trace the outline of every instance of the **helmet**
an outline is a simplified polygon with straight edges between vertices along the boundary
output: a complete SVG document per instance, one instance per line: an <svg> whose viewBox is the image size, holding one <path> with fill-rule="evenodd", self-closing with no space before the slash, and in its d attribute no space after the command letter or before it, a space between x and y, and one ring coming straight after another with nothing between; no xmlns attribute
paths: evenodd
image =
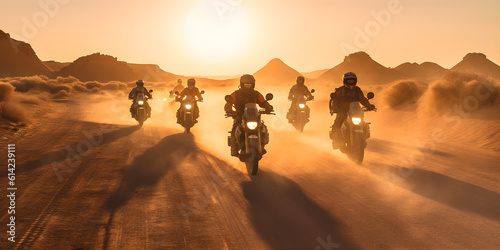
<svg viewBox="0 0 500 250"><path fill-rule="evenodd" d="M182 84L182 80L180 79L178 79L177 82L178 84Z"/></svg>
<svg viewBox="0 0 500 250"><path fill-rule="evenodd" d="M144 81L142 80L138 80L136 83L137 85L142 87L143 85L144 87Z"/></svg>
<svg viewBox="0 0 500 250"><path fill-rule="evenodd" d="M194 87L196 82L194 78L190 78L189 80L188 78L187 85L188 87L193 86Z"/></svg>
<svg viewBox="0 0 500 250"><path fill-rule="evenodd" d="M356 86L357 82L357 77L355 73L351 72L348 72L343 75L343 81L344 85L349 86Z"/></svg>
<svg viewBox="0 0 500 250"><path fill-rule="evenodd" d="M254 75L246 74L242 76L241 75L240 82L240 86L242 89L246 89L244 87L245 84L251 84L251 89L253 90L255 87L255 78L252 76Z"/></svg>
<svg viewBox="0 0 500 250"><path fill-rule="evenodd" d="M296 79L296 83L300 85L303 85L305 81L305 78L302 76L298 76Z"/></svg>

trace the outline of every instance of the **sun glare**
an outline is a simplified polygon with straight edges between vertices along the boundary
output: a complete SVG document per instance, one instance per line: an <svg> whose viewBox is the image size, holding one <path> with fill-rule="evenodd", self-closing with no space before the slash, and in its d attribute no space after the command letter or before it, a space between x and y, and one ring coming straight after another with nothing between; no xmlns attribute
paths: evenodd
<svg viewBox="0 0 500 250"><path fill-rule="evenodd" d="M250 26L248 18L242 6L225 4L221 1L215 1L203 1L194 7L187 17L186 26L185 30L186 34L187 43L194 53L206 60L223 61L233 58L239 54L244 48L250 36Z"/></svg>

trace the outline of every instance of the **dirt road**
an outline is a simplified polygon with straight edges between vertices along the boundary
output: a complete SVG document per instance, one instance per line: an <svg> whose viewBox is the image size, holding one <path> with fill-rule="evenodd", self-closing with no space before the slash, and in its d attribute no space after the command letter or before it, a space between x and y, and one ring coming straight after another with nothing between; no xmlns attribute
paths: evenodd
<svg viewBox="0 0 500 250"><path fill-rule="evenodd" d="M181 132L180 127L170 123L163 126L152 121L141 128L130 123L100 123L98 119L82 119L82 106L77 102L51 103L50 110L23 137L15 137L17 169L16 243L2 239L0 249L267 249L458 249L498 249L500 245L500 155L494 151L468 148L464 145L441 143L431 149L401 142L375 133L368 143L365 162L358 166L332 148L326 133L306 129L302 135L290 129L272 130L271 141L257 176L249 176L243 164L229 157L225 138L229 121L221 119L212 123L207 113L211 105L201 106L202 117L190 135ZM425 156L425 160L416 166L401 166L401 159L416 152ZM2 211L1 224L8 224L8 214ZM1 184L5 191L6 181Z"/></svg>

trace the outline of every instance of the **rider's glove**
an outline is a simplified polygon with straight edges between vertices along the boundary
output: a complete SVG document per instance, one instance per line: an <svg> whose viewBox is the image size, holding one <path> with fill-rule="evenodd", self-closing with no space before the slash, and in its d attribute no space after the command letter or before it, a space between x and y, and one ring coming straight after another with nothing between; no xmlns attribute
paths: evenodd
<svg viewBox="0 0 500 250"><path fill-rule="evenodd" d="M268 105L265 109L266 113L271 113L274 109L272 105Z"/></svg>
<svg viewBox="0 0 500 250"><path fill-rule="evenodd" d="M370 111L375 109L375 105L371 104L367 107L367 111L368 109Z"/></svg>

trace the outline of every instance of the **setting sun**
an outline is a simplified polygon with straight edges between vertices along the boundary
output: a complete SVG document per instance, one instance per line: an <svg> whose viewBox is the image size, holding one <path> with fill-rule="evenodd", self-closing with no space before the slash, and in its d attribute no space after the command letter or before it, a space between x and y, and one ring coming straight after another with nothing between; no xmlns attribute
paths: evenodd
<svg viewBox="0 0 500 250"><path fill-rule="evenodd" d="M239 6L226 4L212 1L203 1L192 9L188 16L186 21L185 34L186 41L193 53L206 60L221 61L231 59L237 55L245 46L250 36L250 26L248 18L243 8Z"/></svg>

